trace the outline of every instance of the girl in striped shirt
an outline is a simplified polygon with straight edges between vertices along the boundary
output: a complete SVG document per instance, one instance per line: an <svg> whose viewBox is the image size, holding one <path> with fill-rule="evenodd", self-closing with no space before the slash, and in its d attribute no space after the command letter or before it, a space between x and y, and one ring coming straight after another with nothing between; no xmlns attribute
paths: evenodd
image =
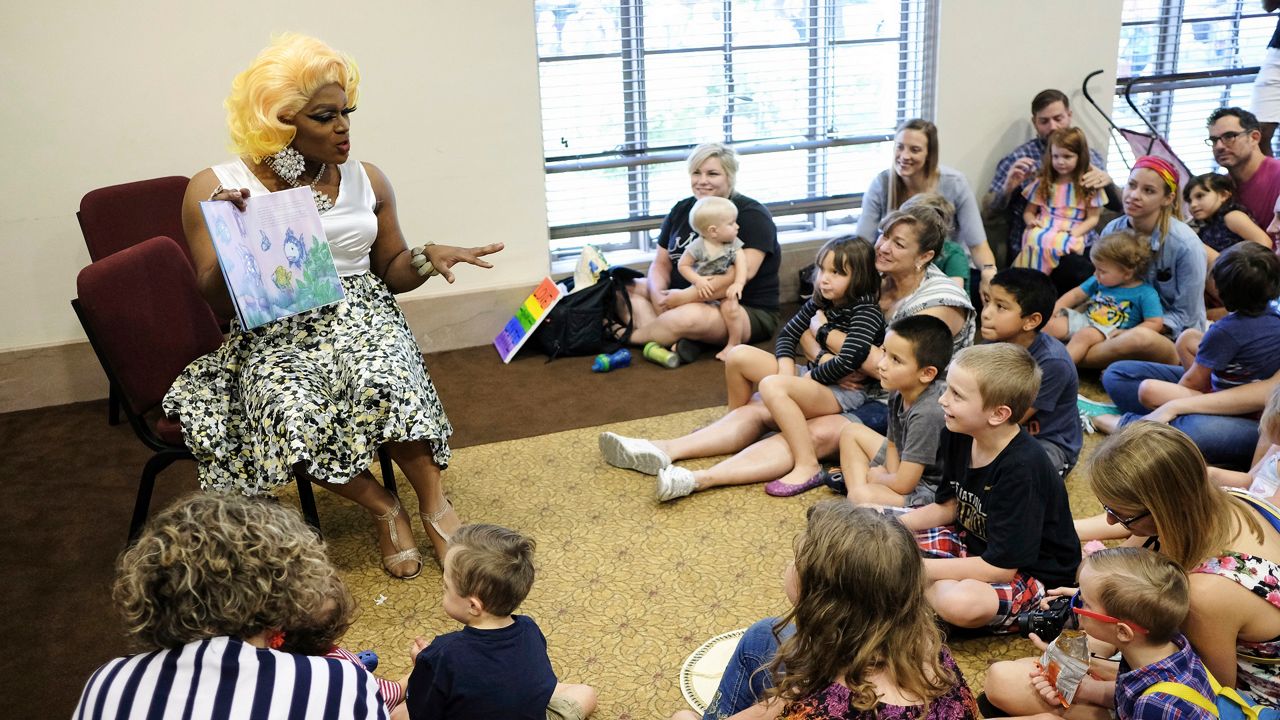
<svg viewBox="0 0 1280 720"><path fill-rule="evenodd" d="M880 279L874 265L874 250L871 243L853 235L830 240L818 253L813 295L778 333L773 359L754 347L749 359L736 351L738 362L731 361L727 373L731 409L750 400L750 384L758 382L760 396L790 447L795 464L791 472L765 486L770 495L791 496L820 485L821 467L805 421L809 418L851 411L861 406L868 398L866 382L861 389L849 389L840 384L845 377L860 370L871 349L883 342L886 324L878 303ZM844 336L836 352L828 349L828 338L832 331ZM815 358L797 365L796 357Z"/></svg>
<svg viewBox="0 0 1280 720"><path fill-rule="evenodd" d="M1083 254L1087 241L1098 224L1105 199L1102 193L1084 186L1081 179L1089 169L1089 151L1086 137L1081 129L1068 127L1055 131L1050 135L1038 175L1022 191L1028 202L1024 215L1027 227L1024 233L1021 252L1013 263L1015 267L1030 268L1049 274L1056 268L1067 253Z"/></svg>

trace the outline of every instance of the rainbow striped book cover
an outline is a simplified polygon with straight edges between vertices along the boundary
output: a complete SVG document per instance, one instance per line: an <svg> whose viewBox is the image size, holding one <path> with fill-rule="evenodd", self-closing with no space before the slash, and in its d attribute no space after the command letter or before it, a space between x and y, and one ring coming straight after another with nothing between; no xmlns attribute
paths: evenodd
<svg viewBox="0 0 1280 720"><path fill-rule="evenodd" d="M512 318L506 323L493 342L504 364L509 362L533 333L541 322L566 293L548 277L545 277L533 292L525 300Z"/></svg>

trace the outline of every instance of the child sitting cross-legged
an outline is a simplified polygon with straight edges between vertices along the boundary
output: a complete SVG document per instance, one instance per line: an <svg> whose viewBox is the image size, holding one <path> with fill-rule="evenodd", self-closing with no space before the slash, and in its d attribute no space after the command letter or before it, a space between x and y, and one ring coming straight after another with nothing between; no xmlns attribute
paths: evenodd
<svg viewBox="0 0 1280 720"><path fill-rule="evenodd" d="M1080 711L1107 708L1120 720L1162 720L1169 718L1204 720L1217 716L1176 694L1194 692L1205 703L1214 703L1215 697L1206 668L1186 638L1178 630L1190 611L1189 586L1185 572L1173 561L1144 548L1124 547L1101 550L1084 559L1080 570L1079 590L1072 603L1080 627L1091 639L1119 650L1122 658L1115 681L1098 680L1086 675L1073 699L1072 708ZM1033 685L1050 708L1060 708L1061 702L1053 683L1039 670L1031 672Z"/></svg>
<svg viewBox="0 0 1280 720"><path fill-rule="evenodd" d="M939 456L941 434L944 427L943 413L938 401L945 385L942 374L950 361L953 341L950 329L943 321L929 315L916 315L897 320L886 334L878 370L881 386L889 391L888 437L883 437L862 423L849 423L840 435L840 459L849 499L855 503L913 508L933 502L942 472Z"/></svg>
<svg viewBox="0 0 1280 720"><path fill-rule="evenodd" d="M1080 544L1074 528L1065 486L1043 448L1018 423L1036 399L1041 373L1028 350L1006 342L968 347L957 353L948 370L948 386L940 400L947 426L942 439L943 477L934 502L901 516L902 522L914 532L926 556L927 597L941 618L952 625L1007 633L1014 627L1017 614L1038 604L1046 589L1072 583L1081 558Z"/></svg>
<svg viewBox="0 0 1280 720"><path fill-rule="evenodd" d="M983 298L982 335L987 342L1008 342L1027 348L1041 371L1040 388L1032 405L1018 421L1040 444L1063 478L1074 467L1083 443L1083 436L1077 405L1079 382L1077 369L1072 357L1061 342L1043 331L1052 314L1056 293L1053 282L1043 273L1027 268L1010 268L995 274Z"/></svg>
<svg viewBox="0 0 1280 720"><path fill-rule="evenodd" d="M493 718L539 720L550 718L576 720L587 717L595 710L596 692L590 686L559 684L550 664L544 635L530 617L512 614L526 597L534 580L533 554L535 541L514 531L494 525L466 524L452 536L443 564L443 608L450 617L466 626L460 631L438 636L428 644L422 637L413 642L414 667L409 676L406 702L411 720L442 718Z"/></svg>

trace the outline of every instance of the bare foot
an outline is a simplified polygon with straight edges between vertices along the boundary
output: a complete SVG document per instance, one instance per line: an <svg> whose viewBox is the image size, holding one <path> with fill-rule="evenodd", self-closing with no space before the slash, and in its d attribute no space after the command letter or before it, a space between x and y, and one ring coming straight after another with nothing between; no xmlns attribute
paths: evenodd
<svg viewBox="0 0 1280 720"><path fill-rule="evenodd" d="M722 362L727 362L728 355L735 346L736 348L736 344L728 345L715 355L716 359Z"/></svg>
<svg viewBox="0 0 1280 720"><path fill-rule="evenodd" d="M821 471L821 465L816 463L811 465L795 466L790 472L778 479L778 482L788 485L802 485L808 483L813 477Z"/></svg>

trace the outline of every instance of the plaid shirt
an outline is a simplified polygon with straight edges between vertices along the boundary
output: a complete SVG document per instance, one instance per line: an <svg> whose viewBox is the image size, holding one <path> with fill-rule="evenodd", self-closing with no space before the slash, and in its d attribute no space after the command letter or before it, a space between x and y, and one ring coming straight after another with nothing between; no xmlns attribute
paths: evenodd
<svg viewBox="0 0 1280 720"><path fill-rule="evenodd" d="M993 179L988 192L1001 194L1011 168L1019 159L1028 158L1034 160L1038 168L1047 149L1047 140L1035 137L1021 145L998 162ZM1025 227L1023 216L1027 202L1019 190L1015 188L1010 194L1007 207L1009 232L1008 240L1009 246L1012 250L1020 249ZM1105 169L1105 161L1095 149L1090 148L1090 157L1093 167Z"/></svg>
<svg viewBox="0 0 1280 720"><path fill-rule="evenodd" d="M1217 701L1209 682L1203 664L1184 636L1179 634L1172 639L1179 649L1172 655L1149 665L1122 673L1117 677L1115 703L1117 717L1121 720L1212 720L1213 716L1195 705L1167 693L1153 693L1143 697L1142 692L1157 682L1168 681L1183 683L1212 701ZM1122 663L1121 671L1128 667Z"/></svg>

